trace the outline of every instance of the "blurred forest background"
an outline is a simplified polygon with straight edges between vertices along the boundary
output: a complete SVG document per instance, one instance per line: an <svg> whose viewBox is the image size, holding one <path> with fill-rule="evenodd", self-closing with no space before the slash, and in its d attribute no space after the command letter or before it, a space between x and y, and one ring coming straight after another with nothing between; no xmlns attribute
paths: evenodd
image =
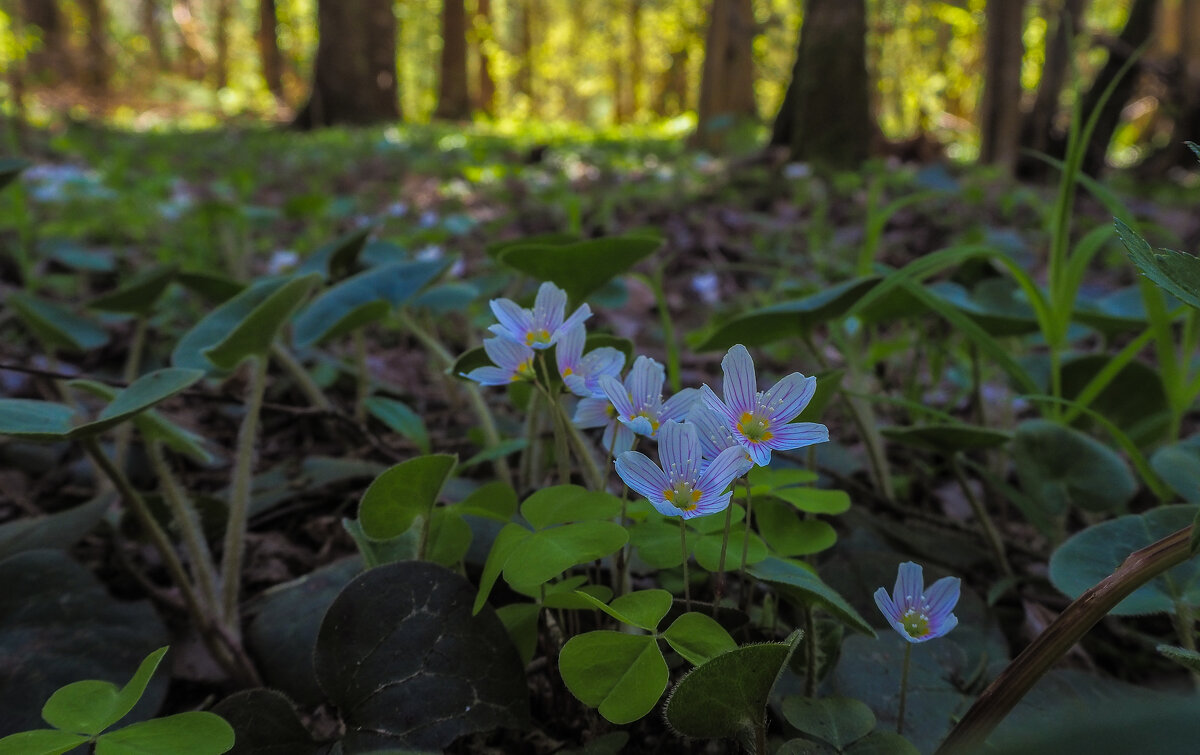
<svg viewBox="0 0 1200 755"><path fill-rule="evenodd" d="M982 161L1032 176L1041 170L1021 149L1060 154L1071 110L1081 96L1086 115L1131 56L1135 62L1101 113L1086 170L1094 175L1108 162L1158 176L1190 159L1181 142L1200 136L1200 3L1183 0L590 0L4 0L0 14L1 101L9 121L42 124L90 118L137 130L280 122L306 128L335 124L444 121L483 124L503 132L533 121L573 123L596 129L655 127L690 137L690 144L716 153L759 142L767 130L798 159L851 167L871 155Z"/></svg>

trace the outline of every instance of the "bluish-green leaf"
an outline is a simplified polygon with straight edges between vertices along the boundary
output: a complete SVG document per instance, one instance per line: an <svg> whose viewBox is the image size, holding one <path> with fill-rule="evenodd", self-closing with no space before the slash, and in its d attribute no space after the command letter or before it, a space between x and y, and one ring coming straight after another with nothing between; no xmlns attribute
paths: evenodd
<svg viewBox="0 0 1200 755"><path fill-rule="evenodd" d="M750 575L773 586L786 596L805 605L815 605L827 611L848 627L868 636L875 636L874 630L843 597L807 569L785 560L770 558L747 568Z"/></svg>
<svg viewBox="0 0 1200 755"><path fill-rule="evenodd" d="M111 428L191 386L203 377L204 373L198 370L174 368L164 368L144 375L116 394L113 400L99 414L95 420L73 428L69 434L73 438L94 435Z"/></svg>
<svg viewBox="0 0 1200 755"><path fill-rule="evenodd" d="M499 262L528 274L540 281L551 281L567 292L569 301L576 305L582 303L588 295L616 276L627 272L638 262L647 257L662 244L660 239L641 236L621 236L586 240L573 243L553 245L541 244L514 244L495 255Z"/></svg>
<svg viewBox="0 0 1200 755"><path fill-rule="evenodd" d="M1091 511L1115 511L1124 505L1137 491L1137 483L1126 462L1111 449L1079 431L1045 420L1028 420L1018 427L1013 443L1012 454L1023 491L1049 515L1062 515L1072 504Z"/></svg>
<svg viewBox="0 0 1200 755"><path fill-rule="evenodd" d="M22 291L15 291L7 295L7 303L18 315L25 324L45 346L51 349L61 348L77 352L84 352L101 347L108 341L108 333L96 324L55 303L40 299Z"/></svg>
<svg viewBox="0 0 1200 755"><path fill-rule="evenodd" d="M145 315L152 311L159 298L176 276L179 267L175 264L157 266L136 276L115 290L93 299L87 306L94 309L140 315Z"/></svg>
<svg viewBox="0 0 1200 755"><path fill-rule="evenodd" d="M1193 307L1200 308L1200 258L1178 251L1162 249L1154 250L1142 236L1118 219L1115 223L1117 232L1125 246L1132 261L1145 277L1181 301Z"/></svg>
<svg viewBox="0 0 1200 755"><path fill-rule="evenodd" d="M875 728L876 720L870 708L860 701L843 697L812 698L799 696L789 696L783 700L781 707L784 718L799 731L817 738L841 750L870 733Z"/></svg>
<svg viewBox="0 0 1200 755"><path fill-rule="evenodd" d="M566 642L559 656L559 670L568 689L582 702L597 709L606 720L619 725L633 722L643 717L653 709L666 689L669 677L667 665L654 637L647 635L634 635L604 630L577 635Z"/></svg>
<svg viewBox="0 0 1200 755"><path fill-rule="evenodd" d="M248 316L280 290L290 279L285 276L260 280L226 300L206 315L181 337L172 353L171 362L176 367L214 371L214 365L205 357L204 352L219 343L242 323ZM181 276L181 281L187 280Z"/></svg>
<svg viewBox="0 0 1200 755"><path fill-rule="evenodd" d="M60 440L66 437L73 427L72 421L76 416L73 408L58 403L33 399L0 399L0 435L35 441L47 441Z"/></svg>
<svg viewBox="0 0 1200 755"><path fill-rule="evenodd" d="M320 279L318 275L312 274L307 276L292 278L260 303L234 324L232 329L213 345L203 350L203 356L219 369L232 370L245 359L254 357L265 358L280 329L300 306Z"/></svg>
<svg viewBox="0 0 1200 755"><path fill-rule="evenodd" d="M364 405L367 411L397 433L413 442L422 454L429 454L431 450L430 437L423 418L402 402L391 398L373 396L366 399Z"/></svg>

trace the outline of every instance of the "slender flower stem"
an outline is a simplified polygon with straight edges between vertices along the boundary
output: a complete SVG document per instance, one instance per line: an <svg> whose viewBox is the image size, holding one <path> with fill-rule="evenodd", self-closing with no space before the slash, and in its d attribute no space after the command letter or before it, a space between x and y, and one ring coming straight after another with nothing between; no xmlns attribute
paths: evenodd
<svg viewBox="0 0 1200 755"><path fill-rule="evenodd" d="M469 382L463 382L462 387L475 414L486 443L490 448L499 445L501 440L494 418L478 386ZM456 360L434 335L423 328L404 309L398 309L395 314L400 323L429 351L441 362L446 370L451 370ZM499 480L510 485L514 484L512 473L506 458L498 458L493 461L493 468Z"/></svg>
<svg viewBox="0 0 1200 755"><path fill-rule="evenodd" d="M188 557L193 578L205 605L211 610L221 611L221 602L218 596L218 579L215 561L204 534L196 509L171 469L159 440L150 440L146 445L148 456L158 478L164 499L171 511Z"/></svg>
<svg viewBox="0 0 1200 755"><path fill-rule="evenodd" d="M903 734L903 729L906 710L906 697L913 643L906 641L902 670L898 713L897 720L897 734Z"/></svg>
<svg viewBox="0 0 1200 755"><path fill-rule="evenodd" d="M244 554L254 456L260 415L266 384L268 360L264 355L253 359L246 407L237 438L236 458L231 487L231 493L221 569L222 577L223 618L228 628L236 633L239 628L238 613L238 603L242 562Z"/></svg>
<svg viewBox="0 0 1200 755"><path fill-rule="evenodd" d="M370 394L371 384L367 358L367 347L365 333L361 327L353 331L353 341L356 371L356 397L354 411L355 420L361 423L366 421L367 413L365 402Z"/></svg>
<svg viewBox="0 0 1200 755"><path fill-rule="evenodd" d="M803 611L806 670L805 687L805 696L816 699L818 686L817 649L817 638L815 612L812 606L807 606Z"/></svg>
<svg viewBox="0 0 1200 755"><path fill-rule="evenodd" d="M683 516L679 517L683 578L683 586L686 611L691 612L692 608L690 593L689 572L689 556L686 539L686 523Z"/></svg>
<svg viewBox="0 0 1200 755"><path fill-rule="evenodd" d="M605 490L605 479L596 463L590 449L577 428L567 415L560 396L552 402L560 418L567 439L573 448L582 465L582 470L590 490L596 491Z"/></svg>
<svg viewBox="0 0 1200 755"><path fill-rule="evenodd" d="M740 603L746 608L742 609L747 611L750 601L750 581L746 570L748 549L750 540L751 526L752 500L750 481L748 475L743 478L746 494L746 508L745 512L743 544L739 568L742 585L742 594Z"/></svg>
<svg viewBox="0 0 1200 755"><path fill-rule="evenodd" d="M313 406L325 411L333 411L335 407L303 366L287 348L277 341L271 345L270 356L296 382L297 386Z"/></svg>
<svg viewBox="0 0 1200 755"><path fill-rule="evenodd" d="M1174 603L1173 619L1180 644L1187 650L1196 652L1195 619L1191 606L1185 601L1181 600ZM1200 672L1193 670L1191 673L1194 687L1200 687Z"/></svg>
<svg viewBox="0 0 1200 755"><path fill-rule="evenodd" d="M143 315L138 315L136 321L123 373L124 384L128 386L138 377L146 340L148 328L148 318ZM124 468L127 454L132 435L133 423L127 422L117 427L114 433L114 451L113 456L114 464L119 468Z"/></svg>
<svg viewBox="0 0 1200 755"><path fill-rule="evenodd" d="M732 501L727 508L716 577L712 610L713 618L717 616L719 603L723 596L725 585L725 568L728 542L731 528L733 505Z"/></svg>
<svg viewBox="0 0 1200 755"><path fill-rule="evenodd" d="M1004 544L999 532L981 500L975 494L968 481L962 468L960 453L955 452L950 457L952 470L971 507L973 512L983 531L984 536L992 550L998 564L1007 576L1012 577L1014 573L1007 559Z"/></svg>
<svg viewBox="0 0 1200 755"><path fill-rule="evenodd" d="M1099 621L1128 595L1157 576L1192 557L1190 546L1192 527L1189 526L1131 554L1114 572L1077 598L1028 646L1012 661L980 696L954 727L934 755L968 755L979 752L988 736L1033 685Z"/></svg>

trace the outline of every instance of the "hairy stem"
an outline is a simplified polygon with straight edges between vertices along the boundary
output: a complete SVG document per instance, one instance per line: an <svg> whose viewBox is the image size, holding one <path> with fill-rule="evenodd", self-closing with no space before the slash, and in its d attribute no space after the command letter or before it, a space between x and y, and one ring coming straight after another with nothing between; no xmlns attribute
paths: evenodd
<svg viewBox="0 0 1200 755"><path fill-rule="evenodd" d="M268 360L264 355L253 359L246 407L237 438L236 457L231 486L231 493L221 569L222 579L223 617L227 627L236 632L240 626L238 618L238 603L242 562L244 554L254 456L260 415L266 384Z"/></svg>

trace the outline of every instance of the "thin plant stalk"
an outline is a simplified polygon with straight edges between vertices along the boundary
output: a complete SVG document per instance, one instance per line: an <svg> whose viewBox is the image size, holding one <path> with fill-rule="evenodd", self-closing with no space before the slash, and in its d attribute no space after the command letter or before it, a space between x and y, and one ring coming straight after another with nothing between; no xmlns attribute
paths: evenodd
<svg viewBox="0 0 1200 755"><path fill-rule="evenodd" d="M123 380L126 387L138 377L146 340L148 328L148 318L144 315L137 315L135 325L123 372ZM124 423L114 430L114 448L113 459L117 467L124 468L125 461L132 436L133 427L132 423Z"/></svg>
<svg viewBox="0 0 1200 755"><path fill-rule="evenodd" d="M726 507L726 515L714 588L714 594L712 610L713 618L717 616L719 603L723 596L725 585L725 568L728 543L732 521L732 515L733 505L731 500L730 505Z"/></svg>
<svg viewBox="0 0 1200 755"><path fill-rule="evenodd" d="M658 266L653 277L645 276L638 276L649 285L654 295L657 308L659 312L667 361L667 373L672 392L677 394L681 389L682 383L681 374L680 353L670 312L666 298L663 280L664 270L663 266Z"/></svg>
<svg viewBox="0 0 1200 755"><path fill-rule="evenodd" d="M1182 647L1194 653L1196 649L1195 626L1195 618L1191 606L1185 601L1175 601L1173 615L1177 636ZM1200 688L1200 673L1192 669L1191 674L1194 686Z"/></svg>
<svg viewBox="0 0 1200 755"><path fill-rule="evenodd" d="M500 435L493 416L478 386L473 383L465 382L461 386L466 395L479 424L480 429L488 446L495 447L501 443ZM406 311L399 309L395 314L400 323L430 352L443 364L444 369L450 370L453 366L456 360L434 335L419 325ZM493 468L499 480L509 485L513 484L512 472L505 458L498 458L493 461Z"/></svg>
<svg viewBox="0 0 1200 755"><path fill-rule="evenodd" d="M590 490L597 491L605 489L605 478L598 467L590 449L577 428L567 415L566 411L562 403L562 397L558 396L551 402L559 418L566 440L570 445L581 464L584 477Z"/></svg>
<svg viewBox="0 0 1200 755"><path fill-rule="evenodd" d="M221 568L222 578L223 617L228 628L236 634L239 630L238 617L238 601L249 508L254 454L267 376L268 359L264 356L253 357L246 407L237 438L235 466L231 483L231 492Z"/></svg>
<svg viewBox="0 0 1200 755"><path fill-rule="evenodd" d="M978 522L998 564L1006 576L1012 577L1014 574L1006 556L1004 544L999 532L981 500L976 496L962 468L960 453L951 454L951 465L954 475L960 486Z"/></svg>
<svg viewBox="0 0 1200 755"><path fill-rule="evenodd" d="M174 518L184 548L187 553L194 581L205 604L213 610L221 610L221 602L218 596L218 579L216 563L208 544L195 508L172 471L164 453L162 443L156 439L146 443L147 454L158 478L164 499Z"/></svg>
<svg viewBox="0 0 1200 755"><path fill-rule="evenodd" d="M958 722L934 755L968 755L979 752L988 736L1020 701L1028 690L1075 645L1098 622L1118 604L1140 587L1173 567L1185 562L1193 556L1191 545L1192 526L1188 526L1148 546L1130 554L1114 572L1077 598L1028 646L1005 668Z"/></svg>
<svg viewBox="0 0 1200 755"><path fill-rule="evenodd" d="M909 676L913 643L909 642L905 642L905 649L902 667L902 672L896 730L898 734L903 734L903 730L906 711L906 703L907 687Z"/></svg>
<svg viewBox="0 0 1200 755"><path fill-rule="evenodd" d="M686 523L682 515L679 519L682 562L683 578L683 587L686 611L690 612L692 608L690 592L689 575L689 565L688 567L689 556L686 539Z"/></svg>
<svg viewBox="0 0 1200 755"><path fill-rule="evenodd" d="M805 682L805 696L816 699L818 686L817 649L817 640L815 612L812 606L808 606L803 609L806 677Z"/></svg>
<svg viewBox="0 0 1200 755"><path fill-rule="evenodd" d="M750 580L746 568L751 529L752 497L749 478L747 474L743 479L746 493L746 503L744 525L743 545L739 567L741 577L743 594L740 603L748 609L750 601Z"/></svg>
<svg viewBox="0 0 1200 755"><path fill-rule="evenodd" d="M367 417L366 401L370 394L371 386L370 374L368 369L367 354L367 347L365 334L362 328L358 328L352 334L356 372L356 397L354 411L354 419L360 423L365 422Z"/></svg>
<svg viewBox="0 0 1200 755"><path fill-rule="evenodd" d="M297 386L313 406L325 411L333 411L334 407L332 403L312 378L308 372L290 351L279 342L274 342L271 347L270 357L296 382Z"/></svg>

